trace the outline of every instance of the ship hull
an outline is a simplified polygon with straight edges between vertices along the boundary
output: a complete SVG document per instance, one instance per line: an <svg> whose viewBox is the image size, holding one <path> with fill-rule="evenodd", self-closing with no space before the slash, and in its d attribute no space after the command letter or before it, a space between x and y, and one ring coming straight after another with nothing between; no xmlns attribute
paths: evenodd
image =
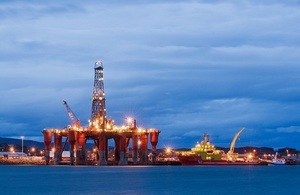
<svg viewBox="0 0 300 195"><path fill-rule="evenodd" d="M263 165L267 165L267 163L259 162L243 162L235 161L235 162L223 160L202 160L200 156L178 156L178 158L182 164L183 165L201 165L218 166L245 166Z"/></svg>

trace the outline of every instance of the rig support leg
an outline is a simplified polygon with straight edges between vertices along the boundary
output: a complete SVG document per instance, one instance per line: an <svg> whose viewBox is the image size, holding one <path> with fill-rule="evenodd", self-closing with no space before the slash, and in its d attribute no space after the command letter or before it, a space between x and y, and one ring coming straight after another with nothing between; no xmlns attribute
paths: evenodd
<svg viewBox="0 0 300 195"><path fill-rule="evenodd" d="M122 136L119 138L120 153L118 154L120 154L119 165L126 165L129 163L127 162L126 161L126 157L125 159L126 151L126 137Z"/></svg>
<svg viewBox="0 0 300 195"><path fill-rule="evenodd" d="M138 164L138 137L137 135L133 135L132 138L132 152L133 164L136 165Z"/></svg>
<svg viewBox="0 0 300 195"><path fill-rule="evenodd" d="M98 143L99 143L99 165L107 165L106 155L107 145L107 139L104 133L103 132L100 136Z"/></svg>
<svg viewBox="0 0 300 195"><path fill-rule="evenodd" d="M147 149L148 151L148 133L144 133L146 134L142 134L140 137L141 141L140 154L140 164L144 165L148 164Z"/></svg>
<svg viewBox="0 0 300 195"><path fill-rule="evenodd" d="M156 147L158 142L158 137L160 132L157 130L150 132L150 140L152 147L152 164L155 164L156 162L157 155L156 151Z"/></svg>
<svg viewBox="0 0 300 195"><path fill-rule="evenodd" d="M70 165L75 165L75 157L74 152L76 148L75 147L77 135L77 132L73 130L72 130L68 132L68 137L70 145Z"/></svg>
<svg viewBox="0 0 300 195"><path fill-rule="evenodd" d="M43 131L44 137L45 151L44 156L45 154L45 164L48 165L49 165L50 159L50 147L52 140L52 132L49 130L45 130Z"/></svg>
<svg viewBox="0 0 300 195"><path fill-rule="evenodd" d="M74 150L71 149L70 152L70 165L75 165L75 159Z"/></svg>
<svg viewBox="0 0 300 195"><path fill-rule="evenodd" d="M46 165L49 165L50 159L50 151L45 151L45 161Z"/></svg>

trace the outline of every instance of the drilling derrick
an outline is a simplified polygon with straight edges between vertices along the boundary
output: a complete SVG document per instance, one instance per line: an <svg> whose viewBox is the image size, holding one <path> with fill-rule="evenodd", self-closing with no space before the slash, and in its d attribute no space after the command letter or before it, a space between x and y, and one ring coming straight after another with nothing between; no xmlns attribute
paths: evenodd
<svg viewBox="0 0 300 195"><path fill-rule="evenodd" d="M92 110L90 122L91 122L90 126L94 129L99 129L104 130L106 122L106 117L105 98L104 88L103 77L103 65L101 61L97 61L95 64L94 71L95 69L94 84L92 102Z"/></svg>

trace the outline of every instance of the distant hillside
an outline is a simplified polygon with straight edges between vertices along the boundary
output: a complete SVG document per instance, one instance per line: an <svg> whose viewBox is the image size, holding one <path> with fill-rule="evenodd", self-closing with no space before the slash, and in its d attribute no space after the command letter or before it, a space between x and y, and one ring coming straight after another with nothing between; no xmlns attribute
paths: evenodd
<svg viewBox="0 0 300 195"><path fill-rule="evenodd" d="M6 138L0 137L0 144L17 145L21 146L22 144L22 143L21 139L10 138ZM39 142L31 140L25 140L24 138L23 142L24 146L29 147L27 148L34 147L39 149L43 149L44 148L44 144L43 142Z"/></svg>
<svg viewBox="0 0 300 195"><path fill-rule="evenodd" d="M44 143L42 142L35 141L31 140L26 140L24 139L23 141L24 147L30 148L33 147L37 149L43 150L45 147ZM22 143L21 139L11 138L6 138L0 137L0 145L5 144L12 145L16 145L21 146L22 144ZM95 144L87 143L86 146L87 149L93 148ZM65 150L69 150L69 143L67 143L65 147ZM53 146L54 142L52 139L52 144ZM64 139L62 144L64 145Z"/></svg>

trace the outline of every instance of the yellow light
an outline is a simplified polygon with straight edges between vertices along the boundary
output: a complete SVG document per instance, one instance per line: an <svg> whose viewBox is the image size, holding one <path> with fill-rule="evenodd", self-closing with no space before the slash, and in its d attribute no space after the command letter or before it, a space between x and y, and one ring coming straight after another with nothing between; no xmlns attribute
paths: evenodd
<svg viewBox="0 0 300 195"><path fill-rule="evenodd" d="M250 159L254 158L253 157L252 154L249 154L248 157Z"/></svg>
<svg viewBox="0 0 300 195"><path fill-rule="evenodd" d="M167 154L171 153L171 148L169 147L166 148L166 153L169 153Z"/></svg>

